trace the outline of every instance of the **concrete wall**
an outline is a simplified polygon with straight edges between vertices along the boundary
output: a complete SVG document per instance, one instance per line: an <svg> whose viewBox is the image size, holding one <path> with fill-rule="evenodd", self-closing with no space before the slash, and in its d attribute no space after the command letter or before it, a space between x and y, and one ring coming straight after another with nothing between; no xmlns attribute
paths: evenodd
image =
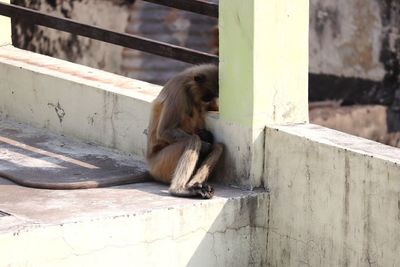
<svg viewBox="0 0 400 267"><path fill-rule="evenodd" d="M307 125L272 127L267 129L266 142L265 180L271 191L269 217L268 259L270 266L398 266L400 262L399 256L400 250L400 153L398 148L394 148L318 126Z"/></svg>
<svg viewBox="0 0 400 267"><path fill-rule="evenodd" d="M400 26L400 10L398 1L358 0L342 0L334 1L310 0L310 72L315 73L333 74L338 76L355 77L379 81L383 80L390 70L394 70L399 67L400 51L400 36L399 32Z"/></svg>
<svg viewBox="0 0 400 267"><path fill-rule="evenodd" d="M78 138L131 153L135 153L140 156L144 156L146 151L146 132L150 110L150 104L161 88L158 86L82 66L14 48L9 45L0 49L0 115L12 117L39 127L43 127L55 132Z"/></svg>

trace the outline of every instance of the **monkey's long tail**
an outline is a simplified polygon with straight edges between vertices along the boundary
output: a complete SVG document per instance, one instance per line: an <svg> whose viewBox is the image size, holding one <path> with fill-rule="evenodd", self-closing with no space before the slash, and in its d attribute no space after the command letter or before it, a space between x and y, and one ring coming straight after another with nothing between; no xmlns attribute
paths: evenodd
<svg viewBox="0 0 400 267"><path fill-rule="evenodd" d="M0 171L0 177L8 180L16 184L26 187L41 189L60 190L86 189L98 188L129 184L142 183L153 181L149 172L144 173L136 175L130 175L119 177L113 177L102 180L96 181L67 182L65 183L41 182L30 181L8 174L4 172Z"/></svg>

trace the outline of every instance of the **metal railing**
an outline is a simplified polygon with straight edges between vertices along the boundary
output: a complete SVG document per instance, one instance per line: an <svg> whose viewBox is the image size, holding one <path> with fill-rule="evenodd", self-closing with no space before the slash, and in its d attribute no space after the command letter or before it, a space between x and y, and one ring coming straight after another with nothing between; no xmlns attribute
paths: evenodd
<svg viewBox="0 0 400 267"><path fill-rule="evenodd" d="M6 16L21 21L67 32L109 43L153 54L193 64L208 63L218 63L218 56L208 53L203 52L142 37L135 35L117 32L94 26L69 19L47 14L27 8L11 4L0 3L0 15ZM218 5L209 2L194 0L143 0L154 3L213 17L218 17Z"/></svg>

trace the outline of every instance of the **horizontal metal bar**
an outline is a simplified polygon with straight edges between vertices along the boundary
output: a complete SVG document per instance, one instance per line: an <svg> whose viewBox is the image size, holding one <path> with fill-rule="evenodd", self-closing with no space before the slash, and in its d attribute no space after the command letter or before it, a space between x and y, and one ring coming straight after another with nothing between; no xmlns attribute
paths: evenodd
<svg viewBox="0 0 400 267"><path fill-rule="evenodd" d="M218 57L212 54L198 51L162 42L156 41L146 38L112 31L82 23L73 20L50 15L19 6L0 3L0 15L11 17L23 21L75 34L118 45L169 58L193 64L208 63L218 63Z"/></svg>
<svg viewBox="0 0 400 267"><path fill-rule="evenodd" d="M195 0L144 0L144 1L153 3L166 6L188 11L199 14L213 17L218 18L218 4L213 3L211 2Z"/></svg>

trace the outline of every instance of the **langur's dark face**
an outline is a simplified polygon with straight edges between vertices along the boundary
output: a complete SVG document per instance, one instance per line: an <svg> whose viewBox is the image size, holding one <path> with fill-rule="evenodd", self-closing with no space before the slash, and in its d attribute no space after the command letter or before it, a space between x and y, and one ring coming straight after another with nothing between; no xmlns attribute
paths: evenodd
<svg viewBox="0 0 400 267"><path fill-rule="evenodd" d="M214 99L219 97L219 88L218 67L214 66L209 67L202 70L194 76L194 79L199 86L199 88L201 91L201 100L205 102L208 102Z"/></svg>

